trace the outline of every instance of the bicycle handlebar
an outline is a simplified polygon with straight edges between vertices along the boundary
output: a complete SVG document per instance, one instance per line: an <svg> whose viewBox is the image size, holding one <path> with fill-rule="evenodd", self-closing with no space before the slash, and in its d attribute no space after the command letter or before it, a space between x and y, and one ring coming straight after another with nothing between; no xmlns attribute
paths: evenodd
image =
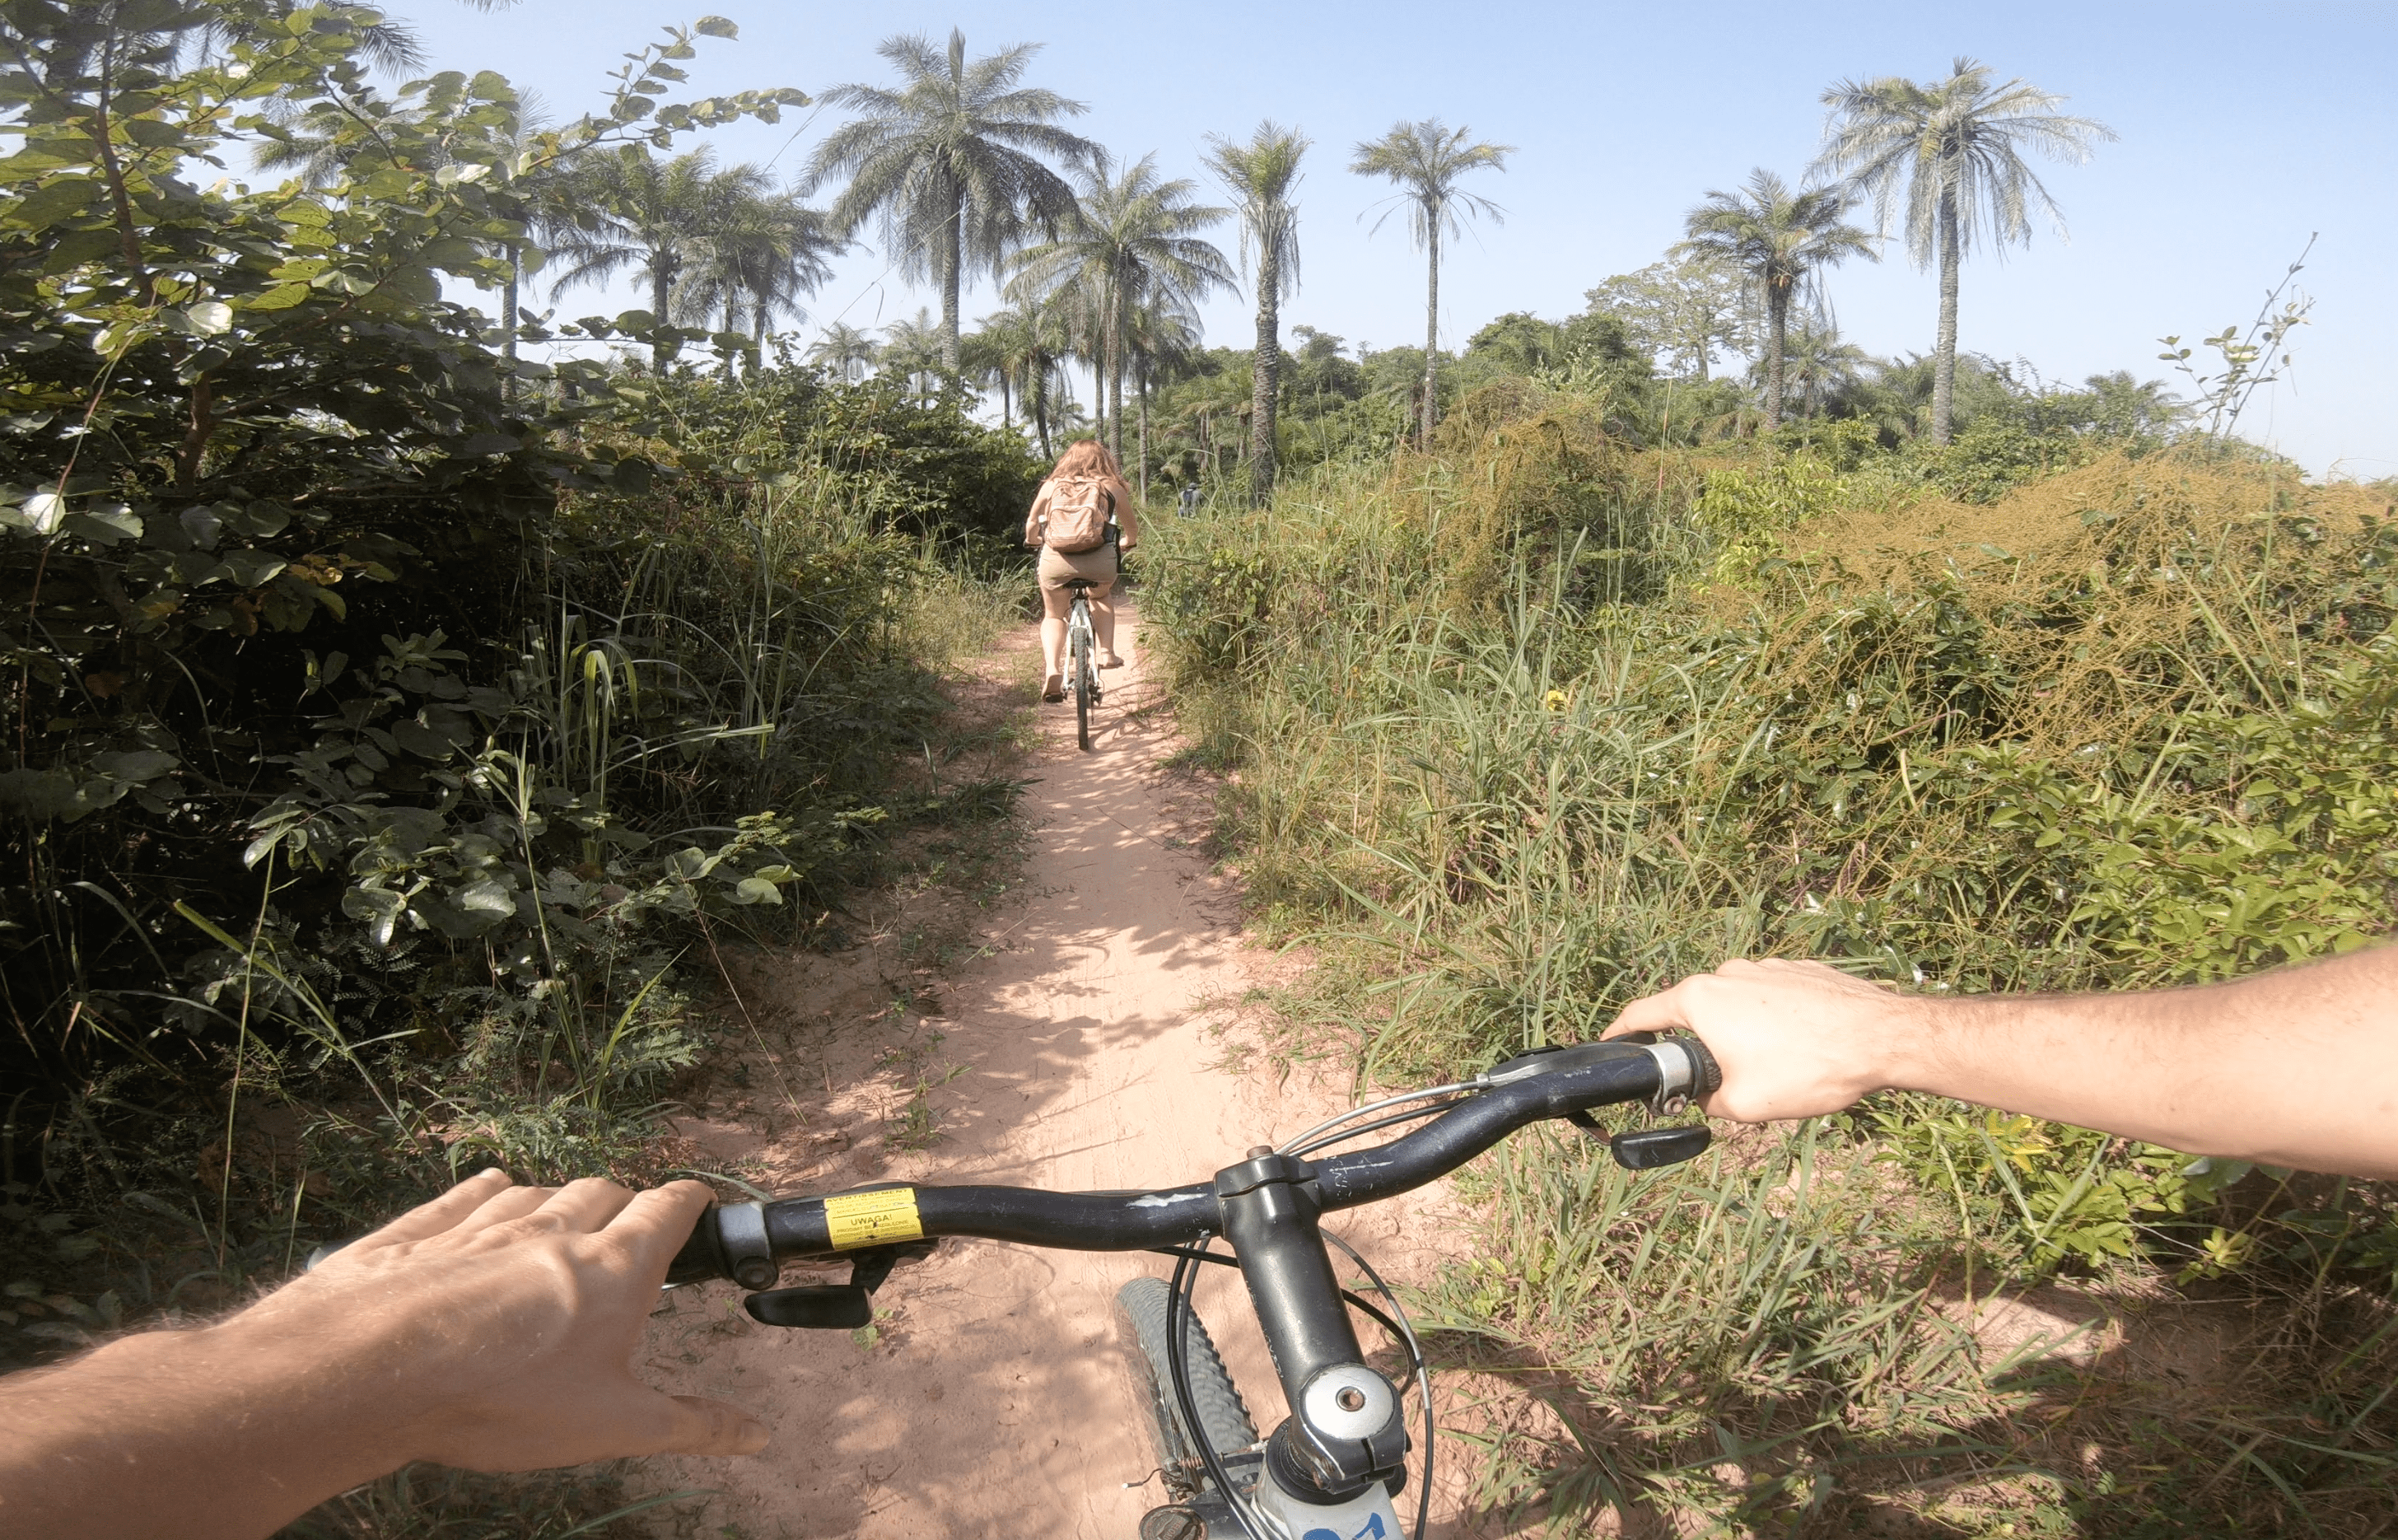
<svg viewBox="0 0 2398 1540"><path fill-rule="evenodd" d="M1244 1165L1228 1167L1210 1182L1150 1192L1058 1192L1006 1186L913 1186L888 1183L844 1193L710 1208L667 1274L669 1283L727 1278L755 1290L771 1286L786 1260L830 1256L874 1247L956 1235L1058 1249L1104 1251L1156 1249L1224 1233L1221 1201L1244 1193ZM1711 1055L1692 1037L1645 1043L1627 1038L1526 1055L1495 1067L1425 1127L1380 1147L1301 1162L1323 1211L1378 1202L1437 1180L1532 1122L1577 1115L1604 1105L1632 1101L1666 1102L1713 1090L1721 1078Z"/></svg>

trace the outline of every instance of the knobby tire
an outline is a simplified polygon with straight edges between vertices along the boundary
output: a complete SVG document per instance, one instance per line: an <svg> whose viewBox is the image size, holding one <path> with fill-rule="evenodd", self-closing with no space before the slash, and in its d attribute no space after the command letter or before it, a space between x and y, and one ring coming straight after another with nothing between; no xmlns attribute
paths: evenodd
<svg viewBox="0 0 2398 1540"><path fill-rule="evenodd" d="M1171 1387L1167 1330L1171 1290L1164 1279L1141 1277L1120 1289L1116 1303L1133 1331L1137 1350L1136 1377L1147 1393L1142 1398L1149 1412L1152 1440L1162 1466L1185 1473L1183 1479L1195 1490L1200 1457L1197 1439L1204 1436L1219 1457L1231 1457L1256 1444L1259 1433L1206 1328L1195 1315L1186 1316L1183 1347L1193 1403L1202 1427L1195 1432L1186 1427Z"/></svg>

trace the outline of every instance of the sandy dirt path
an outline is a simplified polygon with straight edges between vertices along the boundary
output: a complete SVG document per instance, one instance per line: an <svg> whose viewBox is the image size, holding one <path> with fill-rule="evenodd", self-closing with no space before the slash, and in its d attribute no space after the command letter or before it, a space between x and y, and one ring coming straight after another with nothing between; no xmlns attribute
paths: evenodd
<svg viewBox="0 0 2398 1540"><path fill-rule="evenodd" d="M1142 670L1137 620L1119 621L1126 669L1110 673L1094 752L1075 750L1071 706L1043 707L1044 741L1022 807L1034 839L1024 898L979 918L980 959L949 972L906 1066L937 1122L939 1140L919 1152L897 1147L891 1074L854 1090L849 1082L893 1062L846 1042L842 1021L913 987L914 975L884 962L867 979L803 960L749 989L751 1009L797 1032L817 1023L820 1049L788 1048L761 1070L815 1082L787 1101L761 1093L749 1113L688 1128L707 1155L749 1160L778 1192L828 1191L877 1180L1013 1183L1069 1189L1156 1187L1195 1181L1342 1105L1347 1086L1239 1067L1226 1056L1241 993L1290 965L1242 945L1237 895L1193 847L1210 822L1209 789L1166 771L1173 723ZM666 1462L666 1480L721 1490L702 1532L764 1540L1042 1536L1127 1540L1162 1489L1126 1490L1151 1471L1152 1456L1115 1338L1110 1304L1121 1282L1167 1266L1154 1255L1059 1252L951 1239L933 1260L900 1270L876 1298L890 1313L871 1346L839 1332L776 1331L749 1323L729 1287L684 1291L653 1337L648 1368L676 1391L719 1396L758 1412L775 1434L768 1452L749 1462ZM1211 1267L1198 1299L1262 1428L1285 1413L1236 1275ZM1338 1227L1381 1266L1420 1277L1442 1236L1432 1198L1346 1215Z"/></svg>

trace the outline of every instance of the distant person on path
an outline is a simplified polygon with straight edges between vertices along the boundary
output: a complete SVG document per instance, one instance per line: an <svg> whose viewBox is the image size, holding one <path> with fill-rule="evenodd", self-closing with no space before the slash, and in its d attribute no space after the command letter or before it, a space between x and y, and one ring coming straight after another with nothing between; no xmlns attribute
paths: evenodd
<svg viewBox="0 0 2398 1540"><path fill-rule="evenodd" d="M1038 582L1044 607L1041 634L1044 663L1044 699L1054 703L1065 699L1067 624L1073 595L1067 584L1075 578L1089 580L1092 618L1103 669L1119 668L1122 661L1113 648L1114 617L1109 597L1121 569L1121 553L1132 550L1138 541L1130 493L1114 456L1097 439L1083 439L1068 446L1041 487L1029 512L1024 533L1025 545L1039 547Z"/></svg>
<svg viewBox="0 0 2398 1540"><path fill-rule="evenodd" d="M1199 499L1199 492L1195 482L1186 484L1180 491L1179 496L1179 511L1185 516L1192 514L1196 511Z"/></svg>

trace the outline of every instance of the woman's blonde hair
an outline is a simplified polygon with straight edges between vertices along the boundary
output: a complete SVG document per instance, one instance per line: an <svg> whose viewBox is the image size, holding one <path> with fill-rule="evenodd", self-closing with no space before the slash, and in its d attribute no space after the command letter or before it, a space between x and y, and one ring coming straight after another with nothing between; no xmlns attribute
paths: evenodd
<svg viewBox="0 0 2398 1540"><path fill-rule="evenodd" d="M1096 439L1086 439L1071 443L1058 457L1051 473L1052 477L1102 477L1122 480L1121 466L1103 442Z"/></svg>

